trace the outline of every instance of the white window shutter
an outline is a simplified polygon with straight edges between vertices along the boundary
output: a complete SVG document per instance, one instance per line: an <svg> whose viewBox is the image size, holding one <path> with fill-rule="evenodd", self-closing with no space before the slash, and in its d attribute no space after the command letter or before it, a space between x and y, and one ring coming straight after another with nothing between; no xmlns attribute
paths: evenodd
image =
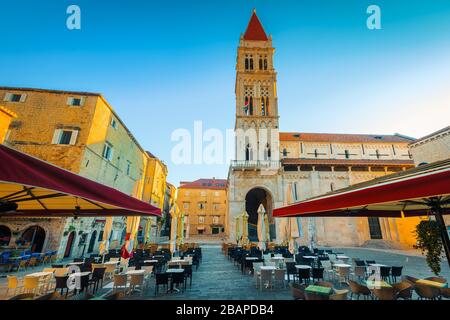
<svg viewBox="0 0 450 320"><path fill-rule="evenodd" d="M60 136L62 132L62 130L58 129L56 129L53 136L52 143L53 144L58 144L59 142Z"/></svg>
<svg viewBox="0 0 450 320"><path fill-rule="evenodd" d="M72 97L68 97L67 100L67 105L73 105L73 98Z"/></svg>
<svg viewBox="0 0 450 320"><path fill-rule="evenodd" d="M83 106L85 102L86 98L87 97L81 97L80 102L80 106Z"/></svg>
<svg viewBox="0 0 450 320"><path fill-rule="evenodd" d="M10 93L6 93L4 97L4 101L11 101L11 98L12 94Z"/></svg>
<svg viewBox="0 0 450 320"><path fill-rule="evenodd" d="M75 145L76 143L77 138L78 134L78 130L73 130L71 135L70 144L71 145Z"/></svg>
<svg viewBox="0 0 450 320"><path fill-rule="evenodd" d="M26 98L27 98L27 94L21 94L20 102L25 102Z"/></svg>

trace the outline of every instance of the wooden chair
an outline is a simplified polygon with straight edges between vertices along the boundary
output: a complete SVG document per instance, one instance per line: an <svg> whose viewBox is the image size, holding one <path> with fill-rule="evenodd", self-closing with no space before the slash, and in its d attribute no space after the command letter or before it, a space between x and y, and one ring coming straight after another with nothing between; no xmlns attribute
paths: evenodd
<svg viewBox="0 0 450 320"><path fill-rule="evenodd" d="M333 295L332 293L329 297L329 300L347 300L348 298L348 296L349 290L345 289L343 290L339 290L335 289Z"/></svg>
<svg viewBox="0 0 450 320"><path fill-rule="evenodd" d="M301 284L293 283L291 283L290 286L291 290L291 294L295 301L296 300L305 300L305 286Z"/></svg>
<svg viewBox="0 0 450 320"><path fill-rule="evenodd" d="M371 292L368 287L360 284L354 281L350 280L348 282L351 292L350 298L352 301L354 293L356 295L358 300L361 295L363 295L364 299L371 296Z"/></svg>
<svg viewBox="0 0 450 320"><path fill-rule="evenodd" d="M415 291L419 297L419 299L423 299L434 300L438 299L440 295L440 289L435 287L426 285L418 284L417 283L413 286Z"/></svg>
<svg viewBox="0 0 450 320"><path fill-rule="evenodd" d="M112 264L108 264L104 265L106 269L105 270L105 275L108 279L112 279L116 269L116 265Z"/></svg>
<svg viewBox="0 0 450 320"><path fill-rule="evenodd" d="M19 289L20 287L20 280L14 275L7 275L7 286L5 294L5 299L8 295L10 290L14 290L13 296L14 295L16 295L18 287Z"/></svg>
<svg viewBox="0 0 450 320"><path fill-rule="evenodd" d="M424 279L427 280L440 283L444 284L448 282L447 281L445 278L439 277L428 277Z"/></svg>
<svg viewBox="0 0 450 320"><path fill-rule="evenodd" d="M142 295L144 295L144 290L143 286L144 282L144 274L132 274L130 277L130 288L129 293L131 293L132 294L135 290L136 292L138 287Z"/></svg>
<svg viewBox="0 0 450 320"><path fill-rule="evenodd" d="M25 276L23 281L23 285L24 293L31 293L35 295L37 292L39 288L39 277L35 277Z"/></svg>
<svg viewBox="0 0 450 320"><path fill-rule="evenodd" d="M374 297L375 297L379 300L396 300L397 297L395 288L391 287L385 287L381 288L375 288L371 290Z"/></svg>
<svg viewBox="0 0 450 320"><path fill-rule="evenodd" d="M127 275L125 274L114 274L113 276L114 280L113 285L113 293L116 292L117 289L123 289L123 291L127 292Z"/></svg>
<svg viewBox="0 0 450 320"><path fill-rule="evenodd" d="M274 285L281 283L283 288L287 287L286 286L285 280L286 270L284 269L276 269L274 272Z"/></svg>
<svg viewBox="0 0 450 320"><path fill-rule="evenodd" d="M35 295L34 293L24 293L17 295L10 298L9 300L33 300L33 299Z"/></svg>
<svg viewBox="0 0 450 320"><path fill-rule="evenodd" d="M264 289L263 288L263 284L267 284L267 288L272 288L273 286L272 274L272 270L267 270L261 269L260 271L259 278L259 282L260 290Z"/></svg>
<svg viewBox="0 0 450 320"><path fill-rule="evenodd" d="M450 288L440 288L440 293L441 297L446 299L450 299Z"/></svg>

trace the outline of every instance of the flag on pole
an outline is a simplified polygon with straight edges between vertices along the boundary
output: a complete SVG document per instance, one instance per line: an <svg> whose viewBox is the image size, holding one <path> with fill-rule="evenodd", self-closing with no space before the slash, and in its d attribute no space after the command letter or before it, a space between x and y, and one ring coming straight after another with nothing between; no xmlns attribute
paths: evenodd
<svg viewBox="0 0 450 320"><path fill-rule="evenodd" d="M243 109L245 114L248 115L249 102L250 101L246 99L244 103L244 105Z"/></svg>

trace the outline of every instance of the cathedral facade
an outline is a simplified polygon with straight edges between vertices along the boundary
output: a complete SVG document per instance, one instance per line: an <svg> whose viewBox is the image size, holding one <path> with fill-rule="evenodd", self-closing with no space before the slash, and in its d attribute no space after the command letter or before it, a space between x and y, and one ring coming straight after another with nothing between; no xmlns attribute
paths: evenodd
<svg viewBox="0 0 450 320"><path fill-rule="evenodd" d="M274 50L271 36L267 35L255 11L253 13L245 33L241 35L237 55L235 92L236 98L235 135L236 135L235 158L230 165L228 177L228 193L229 217L228 226L229 240L235 242L242 237L242 216L248 221L247 235L250 241L256 242L269 241L282 243L280 218L272 218L272 210L283 205L342 188L354 184L410 168L414 166L408 146L414 139L400 135L334 134L291 132L279 132L279 122L277 92L277 75L274 65ZM415 242L412 232L419 218L400 219L370 217L372 218L294 218L298 226L297 244L308 244L312 241L317 245L330 246L360 246L370 241L396 247L411 247Z"/></svg>

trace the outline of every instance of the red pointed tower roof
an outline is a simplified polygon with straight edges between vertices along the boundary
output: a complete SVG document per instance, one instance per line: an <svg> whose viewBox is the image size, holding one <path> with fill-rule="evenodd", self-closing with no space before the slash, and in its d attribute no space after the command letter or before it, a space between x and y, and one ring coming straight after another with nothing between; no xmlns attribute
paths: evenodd
<svg viewBox="0 0 450 320"><path fill-rule="evenodd" d="M256 14L256 10L253 10L253 12L250 20L245 33L244 36L244 40L268 41L268 38L260 21Z"/></svg>

